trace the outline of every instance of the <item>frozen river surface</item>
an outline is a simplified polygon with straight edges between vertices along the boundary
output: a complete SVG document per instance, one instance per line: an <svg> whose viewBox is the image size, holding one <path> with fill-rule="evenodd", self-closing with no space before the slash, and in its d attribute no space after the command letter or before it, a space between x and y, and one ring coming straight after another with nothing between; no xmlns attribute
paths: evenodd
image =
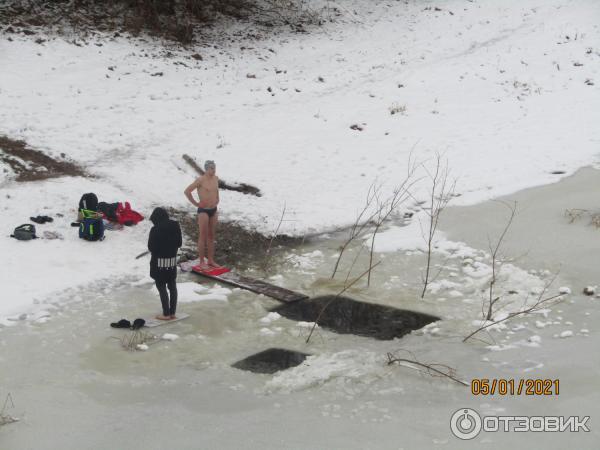
<svg viewBox="0 0 600 450"><path fill-rule="evenodd" d="M417 251L383 252L370 289L359 283L345 296L438 315L443 320L395 341L383 341L319 330L306 345L307 328L296 322L267 315L278 302L245 291L225 289L187 274L180 275L181 311L191 314L190 319L150 330L155 334L171 333L180 337L173 341L160 340L145 351L126 351L118 339L130 331L110 329L109 322L157 313L158 300L151 284L140 281L100 282L86 292L69 291L55 304L42 304L38 312L0 330L0 397L10 393L16 407L5 410L21 421L0 428L0 448L10 450L33 449L163 449L322 449L543 448L548 449L595 448L600 439L599 299L580 294L582 288L597 279L594 257L600 250L599 231L583 220L569 225L563 215L565 207L593 208L592 188L600 181L598 173L590 169L556 184L515 194L521 208L507 241L507 251L528 255L514 262L498 290L528 291L544 270L552 271L563 263L556 286L570 286L573 293L545 314L514 319L504 328L463 344L462 338L474 329L485 279L473 271L485 267L486 234L496 236L506 211L495 203L447 210L444 223L447 238L468 243L451 255L437 255L444 266L438 281L424 301L419 298L423 254ZM550 433L482 432L472 441L460 441L450 433L450 418L457 409L471 407L483 415L565 415L590 416L588 433ZM559 396L473 396L470 389L443 378L434 378L407 367L387 366L386 353L409 350L401 355L427 363L441 363L455 368L457 377L468 382L475 378L544 378L561 380ZM342 236L334 235L299 249L271 281L312 296L337 293L342 283L328 280ZM255 374L230 367L241 358L271 347L281 347L313 354L302 365L273 375ZM569 338L556 337L567 331L573 331Z"/></svg>

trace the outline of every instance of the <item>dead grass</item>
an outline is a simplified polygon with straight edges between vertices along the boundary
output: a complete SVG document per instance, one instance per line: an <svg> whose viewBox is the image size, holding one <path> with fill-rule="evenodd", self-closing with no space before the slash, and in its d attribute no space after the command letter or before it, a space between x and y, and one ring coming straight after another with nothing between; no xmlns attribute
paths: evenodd
<svg viewBox="0 0 600 450"><path fill-rule="evenodd" d="M587 218L589 221L589 225L593 225L597 228L600 228L600 211L593 211L585 209L574 208L572 209L565 209L564 216L568 219L569 223L573 223L582 219Z"/></svg>
<svg viewBox="0 0 600 450"><path fill-rule="evenodd" d="M144 344L151 345L159 341L158 337L151 333L140 330L135 330L130 333L123 335L120 340L121 346L125 349L129 351L135 351L139 350L138 346Z"/></svg>
<svg viewBox="0 0 600 450"><path fill-rule="evenodd" d="M5 413L8 406L9 407L14 408L14 403L12 397L10 393L8 393L5 400L2 408L0 411L0 426L6 425L12 423L16 422L20 420Z"/></svg>

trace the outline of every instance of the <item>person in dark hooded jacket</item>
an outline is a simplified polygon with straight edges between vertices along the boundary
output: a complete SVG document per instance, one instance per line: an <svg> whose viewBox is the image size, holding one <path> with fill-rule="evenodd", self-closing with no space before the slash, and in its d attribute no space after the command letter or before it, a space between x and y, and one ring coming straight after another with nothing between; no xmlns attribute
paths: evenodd
<svg viewBox="0 0 600 450"><path fill-rule="evenodd" d="M161 320L176 319L177 293L176 279L177 275L177 254L178 250L182 245L182 236L180 227L178 222L170 219L165 209L156 207L150 217L150 220L154 225L150 231L148 243L148 248L151 254L150 269L150 275L154 280L159 293L162 305L163 314L155 317Z"/></svg>

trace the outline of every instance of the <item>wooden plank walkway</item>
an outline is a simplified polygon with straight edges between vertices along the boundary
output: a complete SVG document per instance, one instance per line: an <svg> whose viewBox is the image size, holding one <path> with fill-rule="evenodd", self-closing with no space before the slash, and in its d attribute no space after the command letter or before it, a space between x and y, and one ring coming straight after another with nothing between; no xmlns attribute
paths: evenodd
<svg viewBox="0 0 600 450"><path fill-rule="evenodd" d="M194 273L212 279L259 294L265 295L285 303L290 303L309 298L308 296L277 286L261 280L243 276L233 272L227 272L220 275L211 275L201 272L194 271Z"/></svg>

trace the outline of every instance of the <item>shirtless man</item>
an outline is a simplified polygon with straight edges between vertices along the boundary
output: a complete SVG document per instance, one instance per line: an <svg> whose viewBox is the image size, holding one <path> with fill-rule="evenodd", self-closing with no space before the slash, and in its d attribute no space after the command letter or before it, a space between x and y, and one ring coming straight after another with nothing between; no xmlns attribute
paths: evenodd
<svg viewBox="0 0 600 450"><path fill-rule="evenodd" d="M215 239L218 217L217 206L219 202L218 179L216 175L216 166L214 161L208 160L204 164L205 170L205 174L201 176L185 189L184 193L190 202L197 207L197 219L199 227L198 252L199 263L201 270L208 270L221 267L214 261L215 245ZM196 201L193 195L195 189L197 193L200 201ZM205 253L207 257L207 261L205 263Z"/></svg>

